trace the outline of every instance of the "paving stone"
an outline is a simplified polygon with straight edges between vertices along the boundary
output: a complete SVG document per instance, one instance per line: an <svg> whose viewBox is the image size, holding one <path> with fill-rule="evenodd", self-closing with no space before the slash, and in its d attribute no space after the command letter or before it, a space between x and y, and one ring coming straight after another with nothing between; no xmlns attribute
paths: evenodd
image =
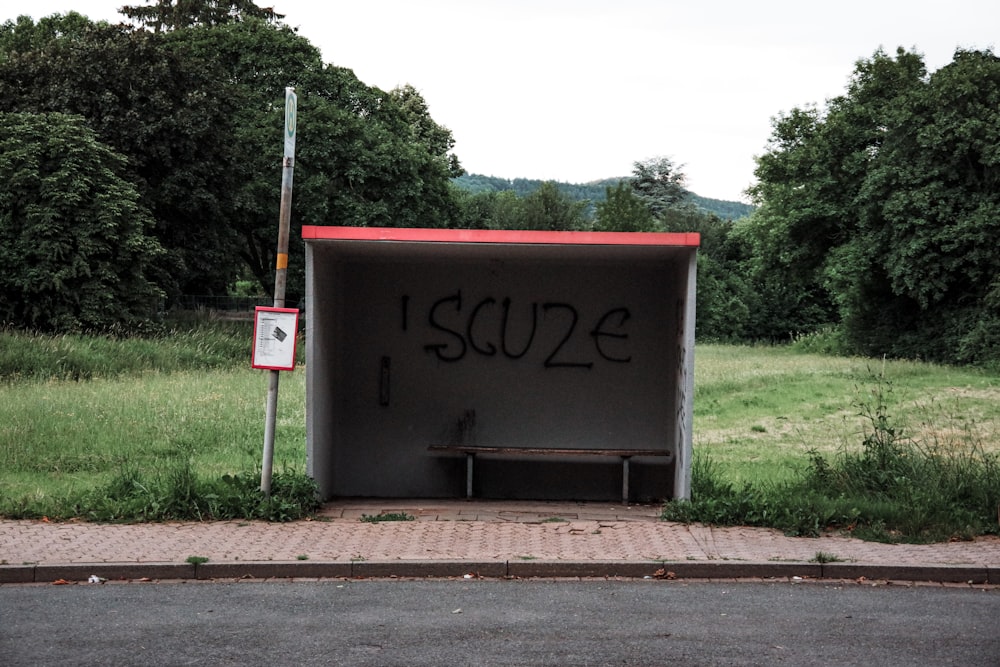
<svg viewBox="0 0 1000 667"><path fill-rule="evenodd" d="M914 545L879 544L836 535L819 538L791 538L771 529L690 525L659 521L659 504L629 506L601 503L463 500L346 500L327 504L315 520L280 523L237 521L114 525L80 522L0 521L0 577L0 583L50 580L74 577L85 579L92 573L105 578L133 578L134 573L153 578L189 578L195 575L188 556L208 558L198 571L198 577L282 576L275 572L296 572L303 577L349 576L464 576L465 564L488 564L489 576L609 576L646 576L647 563L663 563L679 577L823 577L834 579L924 580L1000 584L1000 538L989 536L963 542ZM419 520L370 523L359 519L384 513L407 513ZM816 563L821 552L837 562ZM565 521L545 521L557 516Z"/></svg>

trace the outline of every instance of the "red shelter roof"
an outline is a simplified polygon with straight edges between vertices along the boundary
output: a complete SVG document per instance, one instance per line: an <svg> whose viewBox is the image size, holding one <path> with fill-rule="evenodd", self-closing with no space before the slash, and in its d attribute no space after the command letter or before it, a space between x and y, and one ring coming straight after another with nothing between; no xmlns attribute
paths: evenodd
<svg viewBox="0 0 1000 667"><path fill-rule="evenodd" d="M558 231L490 230L414 228L346 227L330 226L303 226L301 237L305 240L389 241L443 243L524 244L547 245L604 245L627 246L676 246L699 247L701 234L695 232L675 233L647 232L604 232Z"/></svg>

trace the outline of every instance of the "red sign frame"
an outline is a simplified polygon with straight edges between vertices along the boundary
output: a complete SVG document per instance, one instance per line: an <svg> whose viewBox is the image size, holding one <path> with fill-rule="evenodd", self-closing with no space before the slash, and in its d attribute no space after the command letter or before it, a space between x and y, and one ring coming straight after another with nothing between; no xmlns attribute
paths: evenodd
<svg viewBox="0 0 1000 667"><path fill-rule="evenodd" d="M299 313L299 309L257 306L255 311L251 368L260 369L293 371L295 366Z"/></svg>

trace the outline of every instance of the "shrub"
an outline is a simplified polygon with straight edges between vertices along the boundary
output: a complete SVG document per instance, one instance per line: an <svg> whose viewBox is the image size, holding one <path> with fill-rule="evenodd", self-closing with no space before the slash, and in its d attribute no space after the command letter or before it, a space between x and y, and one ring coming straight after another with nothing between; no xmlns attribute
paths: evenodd
<svg viewBox="0 0 1000 667"><path fill-rule="evenodd" d="M692 500L674 501L665 505L662 519L725 525L769 526L791 535L816 536L827 530L845 530L863 538L884 541L926 542L957 538L967 539L979 534L997 533L1000 502L1000 462L996 454L986 452L980 443L972 447L957 447L944 443L923 444L910 438L888 413L887 398L893 386L883 375L874 375L869 399L857 404L868 425L859 451L843 451L832 460L811 450L808 465L799 479L774 485L746 483L739 488L724 480L707 456L695 456L692 468Z"/></svg>
<svg viewBox="0 0 1000 667"><path fill-rule="evenodd" d="M139 203L139 191L121 175L126 167L125 159L100 142L82 117L61 114L0 113L0 176L5 185L0 194L0 260L5 268L0 274L0 321L26 328L63 332L135 324L150 318L162 293L145 275L151 263L164 251L151 234L154 219Z"/></svg>
<svg viewBox="0 0 1000 667"><path fill-rule="evenodd" d="M141 521L253 519L271 521L291 521L312 515L320 506L315 481L301 473L286 471L273 474L271 495L266 497L260 490L260 473L242 473L209 480L201 477L194 471L189 458L184 457L165 469L146 476L127 462L107 484L79 495L47 502L48 516L53 519L64 519L79 516L98 522L134 522ZM8 518L36 518L41 515L28 498L16 503L8 503L1 511Z"/></svg>

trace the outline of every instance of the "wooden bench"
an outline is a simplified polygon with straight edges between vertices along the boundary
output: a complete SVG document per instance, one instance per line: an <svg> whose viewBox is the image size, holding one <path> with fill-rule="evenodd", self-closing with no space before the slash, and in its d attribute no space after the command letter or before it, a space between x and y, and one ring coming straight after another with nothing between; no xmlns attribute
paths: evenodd
<svg viewBox="0 0 1000 667"><path fill-rule="evenodd" d="M571 448L560 447L554 448L485 446L464 445L429 445L428 450L432 452L466 455L466 498L473 498L474 459L478 455L537 456L607 456L619 457L622 461L622 500L625 505L629 503L629 462L632 457L667 457L668 463L673 457L672 452L652 449L605 449Z"/></svg>

